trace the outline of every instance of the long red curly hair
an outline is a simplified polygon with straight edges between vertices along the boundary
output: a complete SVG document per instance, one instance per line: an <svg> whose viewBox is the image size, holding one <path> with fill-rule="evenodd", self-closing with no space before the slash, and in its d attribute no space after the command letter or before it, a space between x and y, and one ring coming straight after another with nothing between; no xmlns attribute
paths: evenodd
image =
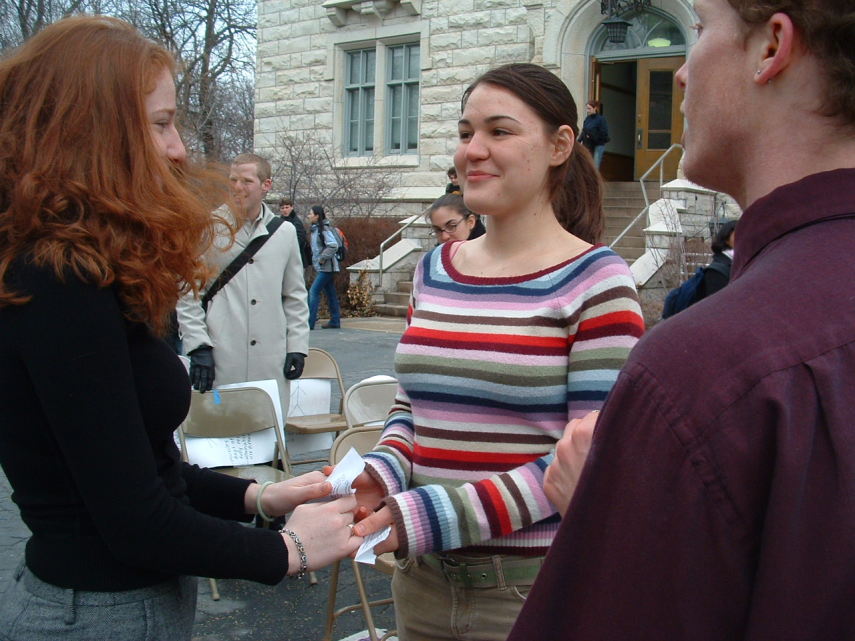
<svg viewBox="0 0 855 641"><path fill-rule="evenodd" d="M174 73L175 61L165 48L144 38L136 29L121 20L101 16L68 18L45 28L0 63L0 307L28 302L26 293L13 291L5 281L11 264L17 257L30 256L38 265L51 267L60 279L69 269L80 278L99 286L115 285L127 317L163 332L180 293L198 287L208 276L201 254L211 245L217 220L210 212L227 198L227 183L213 171L169 162L155 149L144 103L165 68Z"/></svg>

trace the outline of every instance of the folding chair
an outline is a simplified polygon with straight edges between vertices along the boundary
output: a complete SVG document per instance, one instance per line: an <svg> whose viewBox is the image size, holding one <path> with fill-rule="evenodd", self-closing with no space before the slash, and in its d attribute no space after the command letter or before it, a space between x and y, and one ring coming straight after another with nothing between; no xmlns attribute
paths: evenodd
<svg viewBox="0 0 855 641"><path fill-rule="evenodd" d="M286 420L285 429L288 433L298 435L309 435L325 433L333 433L337 434L349 427L342 412L345 390L340 368L333 356L324 350L316 348L310 348L304 367L300 382L312 379L328 382L330 389L329 402L330 406L324 409L331 409L333 397L332 393L334 384L338 386L339 402L337 412L328 412L295 416L289 415ZM298 463L311 463L328 462L326 457L318 458L301 458ZM290 467L293 462L290 452L286 449L286 459Z"/></svg>
<svg viewBox="0 0 855 641"><path fill-rule="evenodd" d="M349 428L365 425L383 425L390 409L393 405L398 384L394 377L381 375L368 378L356 383L347 390L344 397L344 412Z"/></svg>
<svg viewBox="0 0 855 641"><path fill-rule="evenodd" d="M365 620L370 641L384 641L395 634L394 630L386 632L383 636L378 636L371 611L372 607L392 604L392 597L373 600L369 598L364 583L359 563L351 559L360 602L336 609L337 591L341 565L341 560L332 566L330 574L330 583L324 641L332 641L332 634L336 619L345 613L361 609ZM343 458L352 447L362 454L372 449L378 440L382 430L382 425L373 425L369 426L358 426L350 428L338 436L330 451L330 463L334 465ZM395 566L393 554L387 553L378 556L374 568L391 577Z"/></svg>
<svg viewBox="0 0 855 641"><path fill-rule="evenodd" d="M201 394L195 390L191 392L191 405L188 415L178 429L178 433L183 461L191 463L200 463L207 467L214 467L219 472L242 478L276 482L290 478L290 471L283 471L274 466L277 459L284 470L288 470L282 433L278 427L274 402L269 393L257 387L245 387L237 389L220 389ZM258 453L251 460L266 459L267 463L263 464L258 463L217 466L211 459L215 457L225 458L225 452L205 452L204 460L195 460L191 452L195 450L199 459L203 456L201 448L206 445L215 448L224 444L208 440L250 436L271 429L275 438L264 438L271 446L268 451ZM215 601L220 599L216 579L210 578L212 597ZM193 443L194 438L205 439L205 443Z"/></svg>

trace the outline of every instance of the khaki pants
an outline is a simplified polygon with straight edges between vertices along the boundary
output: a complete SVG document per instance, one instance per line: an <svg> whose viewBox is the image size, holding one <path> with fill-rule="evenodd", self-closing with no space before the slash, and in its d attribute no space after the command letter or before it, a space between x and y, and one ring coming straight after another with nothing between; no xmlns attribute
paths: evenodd
<svg viewBox="0 0 855 641"><path fill-rule="evenodd" d="M470 561L482 568L485 563L495 565L497 572L490 572L490 583L497 583L488 587L475 587L467 580L461 580L457 574L444 570L434 555L399 561L392 580L392 593L394 597L398 637L400 641L505 641L521 609L533 582L536 568L528 573L532 575L529 579L521 578L518 571L509 570L507 580L501 569L503 562L517 560L522 558L503 555L478 557L454 555L453 560L463 562ZM542 562L540 558L522 560L527 564ZM479 571L477 577L487 576Z"/></svg>

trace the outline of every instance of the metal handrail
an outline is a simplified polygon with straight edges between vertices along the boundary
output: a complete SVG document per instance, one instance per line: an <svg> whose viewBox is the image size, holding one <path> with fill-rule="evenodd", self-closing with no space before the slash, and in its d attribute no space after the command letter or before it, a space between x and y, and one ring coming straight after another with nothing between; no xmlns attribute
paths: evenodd
<svg viewBox="0 0 855 641"><path fill-rule="evenodd" d="M642 175L639 179L643 197L645 202L645 207L623 230L608 246L612 249L629 231L638 221L642 216L647 214L650 204L644 183L644 181L652 171L658 167L660 171L660 190L664 182L664 160L673 150L678 149L683 150L682 144L676 143L668 148Z"/></svg>
<svg viewBox="0 0 855 641"><path fill-rule="evenodd" d="M380 244L378 262L378 284L382 287L383 276L384 272L383 257L385 249L392 240L402 235L405 230L418 221L422 214L414 215L409 222L402 226Z"/></svg>

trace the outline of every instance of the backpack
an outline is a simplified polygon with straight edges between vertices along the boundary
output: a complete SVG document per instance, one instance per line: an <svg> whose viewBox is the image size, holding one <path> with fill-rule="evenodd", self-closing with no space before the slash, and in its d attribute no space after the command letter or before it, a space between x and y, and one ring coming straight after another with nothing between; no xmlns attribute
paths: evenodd
<svg viewBox="0 0 855 641"><path fill-rule="evenodd" d="M346 260L349 248L349 241L343 231L339 227L330 226L336 236L338 247L335 254L335 258L340 262Z"/></svg>
<svg viewBox="0 0 855 641"><path fill-rule="evenodd" d="M670 317L679 312L684 310L699 300L701 287L704 281L704 276L707 269L712 269L725 274L724 268L717 263L712 263L705 267L698 267L693 276L679 286L669 291L665 299L662 314L663 319Z"/></svg>

